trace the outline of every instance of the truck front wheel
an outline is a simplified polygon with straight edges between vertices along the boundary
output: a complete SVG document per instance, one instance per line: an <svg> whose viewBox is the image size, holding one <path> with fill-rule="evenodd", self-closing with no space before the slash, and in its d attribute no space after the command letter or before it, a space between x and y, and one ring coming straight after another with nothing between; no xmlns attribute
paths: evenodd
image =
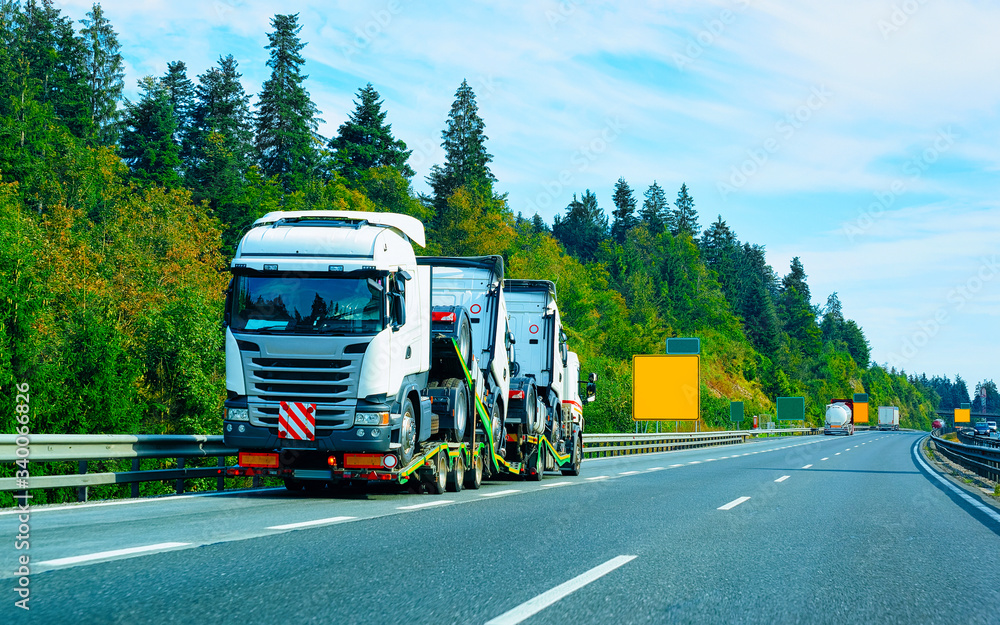
<svg viewBox="0 0 1000 625"><path fill-rule="evenodd" d="M402 410L402 415L399 438L400 446L400 458L401 466L406 466L412 459L415 453L417 438L416 416L410 399L406 398L403 403Z"/></svg>

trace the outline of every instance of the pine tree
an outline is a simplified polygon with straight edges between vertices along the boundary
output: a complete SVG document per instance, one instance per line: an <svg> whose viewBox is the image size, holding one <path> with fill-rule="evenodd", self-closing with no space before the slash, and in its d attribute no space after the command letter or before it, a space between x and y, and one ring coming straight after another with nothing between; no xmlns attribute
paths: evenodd
<svg viewBox="0 0 1000 625"><path fill-rule="evenodd" d="M635 216L636 200L630 187L624 178L620 177L615 186L613 202L616 208L613 212L614 220L611 229L611 238L619 244L624 244L628 232L638 224Z"/></svg>
<svg viewBox="0 0 1000 625"><path fill-rule="evenodd" d="M780 291L780 312L786 333L795 342L798 349L805 357L812 357L818 355L821 349L822 333L816 322L816 312L811 303L809 290L803 266L799 258L794 256L790 266L790 272L782 280Z"/></svg>
<svg viewBox="0 0 1000 625"><path fill-rule="evenodd" d="M89 99L88 106L96 142L103 145L114 145L119 137L118 126L122 113L118 106L124 87L124 76L123 61L117 36L111 24L105 17L101 5L95 3L85 19L80 22L85 26L81 33L84 39L86 80L89 87L88 93Z"/></svg>
<svg viewBox="0 0 1000 625"><path fill-rule="evenodd" d="M699 229L697 212L694 208L694 199L689 195L686 183L682 183L675 204L675 210L673 214L671 229L672 234L676 235L682 233L687 234L693 238L696 238Z"/></svg>
<svg viewBox="0 0 1000 625"><path fill-rule="evenodd" d="M646 226L652 235L658 235L664 231L667 225L666 221L668 217L668 206L664 191L655 180L647 190L644 195L645 199L639 216L642 224Z"/></svg>
<svg viewBox="0 0 1000 625"><path fill-rule="evenodd" d="M190 166L186 172L186 183L191 190L195 201L207 200L216 213L230 229L241 230L246 216L234 214L233 202L242 192L245 173L250 165L254 139L249 130L250 113L249 100L240 81L241 75L237 70L237 61L230 55L220 58L218 65L198 77L199 82L195 90L197 98L193 108L190 137Z"/></svg>
<svg viewBox="0 0 1000 625"><path fill-rule="evenodd" d="M126 111L120 153L123 159L130 166L134 179L141 182L172 188L179 187L181 180L179 173L180 166L179 147L174 140L176 124L167 89L155 78L148 76L139 81L139 87L142 93L137 103L126 102Z"/></svg>
<svg viewBox="0 0 1000 625"><path fill-rule="evenodd" d="M255 117L256 148L262 172L266 177L277 176L287 191L299 189L317 174L319 159L317 148L318 111L303 84L307 76L300 72L305 61L300 53L306 44L299 40L298 14L288 15L275 15L271 22L274 31L268 34L270 55L267 65L272 69L272 74L262 87Z"/></svg>
<svg viewBox="0 0 1000 625"><path fill-rule="evenodd" d="M717 221L712 223L705 231L699 243L702 258L708 268L713 269L719 274L721 283L731 276L731 264L733 260L733 251L737 246L738 242L735 235L719 214Z"/></svg>
<svg viewBox="0 0 1000 625"><path fill-rule="evenodd" d="M189 140L189 136L191 132L193 111L195 104L195 88L193 83L186 75L186 64L182 61L174 61L167 64L168 70L160 81L161 85L166 91L174 116L177 128L174 133L174 141L178 145L181 158L185 171L190 164L191 146Z"/></svg>
<svg viewBox="0 0 1000 625"><path fill-rule="evenodd" d="M404 178L411 178L415 172L406 162L413 150L407 150L404 142L393 137L391 130L391 124L385 123L387 113L381 109L383 103L374 87L369 83L358 91L358 98L355 102L356 107L346 122L339 127L337 136L331 139L328 146L333 152L335 170L350 181L357 181L367 169L386 166L395 168Z"/></svg>
<svg viewBox="0 0 1000 625"><path fill-rule="evenodd" d="M90 125L86 110L85 57L83 43L74 31L71 20L60 13L50 0L43 0L40 5L33 0L29 0L20 13L16 13L18 20L13 52L27 72L39 103L50 106L58 119L77 137L87 137L90 132Z"/></svg>
<svg viewBox="0 0 1000 625"><path fill-rule="evenodd" d="M433 199L436 206L442 207L450 195L458 188L464 186L492 189L492 184L497 181L487 165L492 161L492 155L487 152L485 144L488 138L484 133L485 124L479 115L474 92L464 79L456 93L445 128L442 133L443 141L441 145L445 151L445 164L433 166L427 180L433 191Z"/></svg>
<svg viewBox="0 0 1000 625"><path fill-rule="evenodd" d="M593 260L601 243L608 237L608 225L607 218L598 204L596 196L588 188L579 201L574 193L573 199L567 207L565 217L556 216L552 229L553 236L562 243L567 252L584 262Z"/></svg>
<svg viewBox="0 0 1000 625"><path fill-rule="evenodd" d="M828 297L820 325L823 336L823 341L828 342L843 339L843 327L845 322L842 310L842 305L836 292L834 292Z"/></svg>

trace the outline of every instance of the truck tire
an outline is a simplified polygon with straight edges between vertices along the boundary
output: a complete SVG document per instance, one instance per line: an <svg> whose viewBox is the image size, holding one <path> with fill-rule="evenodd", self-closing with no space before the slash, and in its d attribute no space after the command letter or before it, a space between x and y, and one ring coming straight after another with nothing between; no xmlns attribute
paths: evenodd
<svg viewBox="0 0 1000 625"><path fill-rule="evenodd" d="M447 436L449 441L456 442L460 442L464 439L469 420L469 393L468 388L464 381L457 378L451 378L445 381L444 386L448 388L457 388L457 404L455 408L455 428L449 430Z"/></svg>
<svg viewBox="0 0 1000 625"><path fill-rule="evenodd" d="M574 476L580 475L582 466L582 440L581 435L578 433L574 435L573 441L572 454L570 466L561 470L563 475Z"/></svg>
<svg viewBox="0 0 1000 625"><path fill-rule="evenodd" d="M416 449L417 441L417 429L416 416L410 399L406 398L403 403L401 413L402 417L401 421L399 438L400 446L400 463L403 468L412 460Z"/></svg>
<svg viewBox="0 0 1000 625"><path fill-rule="evenodd" d="M476 453L471 453L471 460L472 466L464 473L464 487L470 490L478 490L481 486L483 478L483 459L482 454Z"/></svg>
<svg viewBox="0 0 1000 625"><path fill-rule="evenodd" d="M538 418L536 392L534 385L530 385L525 397L524 404L525 410L524 431L534 433L536 433L535 427L537 418Z"/></svg>
<svg viewBox="0 0 1000 625"><path fill-rule="evenodd" d="M490 424L493 436L492 451L498 455L503 456L503 451L505 447L505 436L503 420L499 405L499 401L494 401L490 411Z"/></svg>
<svg viewBox="0 0 1000 625"><path fill-rule="evenodd" d="M291 492L300 492L304 489L304 485L301 480L297 480L293 478L284 478L284 485L286 489Z"/></svg>
<svg viewBox="0 0 1000 625"><path fill-rule="evenodd" d="M468 319L465 315L460 315L461 320L461 324L459 329L457 342L460 355L467 368L471 366L472 347L471 330Z"/></svg>
<svg viewBox="0 0 1000 625"><path fill-rule="evenodd" d="M526 464L527 470L525 474L525 479L529 481L540 481L543 479L545 462L544 455L545 454L544 447L539 446L526 460Z"/></svg>
<svg viewBox="0 0 1000 625"><path fill-rule="evenodd" d="M426 490L431 494L439 495L445 492L447 486L448 472L449 474L447 452L442 450L435 455L434 462L434 469L432 473L425 474L424 480Z"/></svg>
<svg viewBox="0 0 1000 625"><path fill-rule="evenodd" d="M464 456L460 453L452 463L452 468L448 471L447 478L447 490L450 492L460 492L463 486L463 482L465 478L465 463Z"/></svg>

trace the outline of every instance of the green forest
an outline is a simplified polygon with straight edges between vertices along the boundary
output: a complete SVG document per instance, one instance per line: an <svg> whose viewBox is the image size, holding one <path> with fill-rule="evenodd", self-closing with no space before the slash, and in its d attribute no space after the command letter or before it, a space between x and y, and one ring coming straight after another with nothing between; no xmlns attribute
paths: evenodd
<svg viewBox="0 0 1000 625"><path fill-rule="evenodd" d="M909 374L872 363L864 331L843 311L837 294L812 294L798 257L780 274L767 263L764 247L740 240L721 215L703 225L691 190L680 180L633 190L626 178L593 181L594 188L613 190L613 207L601 207L593 190L583 188L551 225L538 215L514 214L491 169L486 122L466 81L457 87L451 111L442 111L444 160L427 175L428 194L415 194L409 148L395 137L382 98L371 84L359 85L353 110L330 138L318 135L319 113L310 96L297 15L274 15L266 40L270 76L252 102L242 83L238 59L224 54L204 74L189 76L184 60L171 61L165 74L141 79L135 101L125 97L123 54L114 28L97 3L79 24L66 17L52 1L0 2L0 396L0 432L14 432L14 384L30 384L31 433L221 433L222 404L225 394L222 313L228 262L241 235L255 219L272 210L341 209L406 213L425 222L429 244L421 253L443 255L502 254L510 277L554 280L572 349L579 353L584 370L600 374L598 400L587 407L588 431L631 431L631 356L663 352L666 337L699 336L702 348L702 427L729 428L729 401L745 401L747 417L773 415L775 396L805 395L808 423L821 425L823 407L830 399L867 391L871 405L899 405L904 426L929 429L935 411L970 401L964 380ZM989 381L988 409L998 406L997 386Z"/></svg>

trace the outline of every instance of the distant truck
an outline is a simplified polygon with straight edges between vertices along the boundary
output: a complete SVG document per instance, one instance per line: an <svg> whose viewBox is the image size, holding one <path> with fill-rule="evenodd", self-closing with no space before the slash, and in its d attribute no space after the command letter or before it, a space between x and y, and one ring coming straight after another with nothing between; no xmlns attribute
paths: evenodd
<svg viewBox="0 0 1000 625"><path fill-rule="evenodd" d="M834 399L826 407L824 429L824 435L854 435L853 401L844 399Z"/></svg>
<svg viewBox="0 0 1000 625"><path fill-rule="evenodd" d="M878 427L879 431L894 431L899 430L899 408L894 406L878 406Z"/></svg>

